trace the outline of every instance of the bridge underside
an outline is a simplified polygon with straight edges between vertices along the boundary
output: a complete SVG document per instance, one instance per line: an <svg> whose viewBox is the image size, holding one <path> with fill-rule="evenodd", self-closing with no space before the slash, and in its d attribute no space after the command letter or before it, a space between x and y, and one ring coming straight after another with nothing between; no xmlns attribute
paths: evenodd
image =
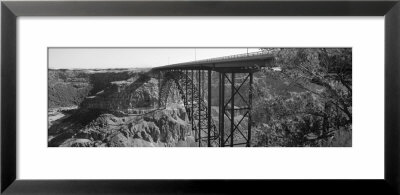
<svg viewBox="0 0 400 195"><path fill-rule="evenodd" d="M267 66L272 63L273 57L264 55L262 56L252 56L239 59L227 59L207 61L198 61L158 67L152 70L158 77L160 81L160 105L165 104L171 89L171 85L175 85L178 89L186 109L196 141L200 147L208 146L209 147L244 146L251 147L251 135L252 122L251 118L253 87L253 73L258 71L263 67ZM216 80L220 83L211 83Z"/></svg>

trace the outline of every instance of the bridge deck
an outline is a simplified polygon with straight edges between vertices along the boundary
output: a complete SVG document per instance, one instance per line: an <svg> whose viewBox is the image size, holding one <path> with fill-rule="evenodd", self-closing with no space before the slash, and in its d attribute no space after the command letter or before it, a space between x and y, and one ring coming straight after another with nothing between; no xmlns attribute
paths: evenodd
<svg viewBox="0 0 400 195"><path fill-rule="evenodd" d="M252 52L254 53L249 53L213 58L207 59L187 62L168 65L156 67L151 70L155 70L153 71L170 70L176 69L185 70L212 70L220 72L233 71L246 71L258 69L261 67L265 67L273 63L274 57L270 53L262 52Z"/></svg>

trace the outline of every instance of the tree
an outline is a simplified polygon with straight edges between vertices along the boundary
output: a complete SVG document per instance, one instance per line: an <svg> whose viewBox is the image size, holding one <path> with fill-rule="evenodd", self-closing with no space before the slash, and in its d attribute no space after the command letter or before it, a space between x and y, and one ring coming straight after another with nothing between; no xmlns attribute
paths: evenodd
<svg viewBox="0 0 400 195"><path fill-rule="evenodd" d="M337 131L351 131L352 117L352 52L350 48L331 48L327 49L323 48L276 48L267 50L275 56L275 66L280 68L278 72L271 68L264 69L263 74L267 77L271 77L286 83L288 93L285 95L273 93L277 90L261 90L256 101L262 102L260 107L254 112L261 112L260 108L268 114L268 120L262 121L267 123L269 134L271 138L267 144L272 145L276 143L268 143L274 138L279 145L290 146L319 146L326 145L333 137ZM290 90L295 87L299 90Z"/></svg>

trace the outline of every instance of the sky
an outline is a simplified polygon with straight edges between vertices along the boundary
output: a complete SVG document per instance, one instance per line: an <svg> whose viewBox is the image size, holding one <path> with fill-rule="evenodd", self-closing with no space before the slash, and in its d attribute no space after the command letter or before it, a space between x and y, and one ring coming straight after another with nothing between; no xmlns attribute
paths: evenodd
<svg viewBox="0 0 400 195"><path fill-rule="evenodd" d="M259 51L259 48L49 48L48 52L49 68L54 69L95 69L118 68L147 68L178 63L217 57L246 53L255 52Z"/></svg>

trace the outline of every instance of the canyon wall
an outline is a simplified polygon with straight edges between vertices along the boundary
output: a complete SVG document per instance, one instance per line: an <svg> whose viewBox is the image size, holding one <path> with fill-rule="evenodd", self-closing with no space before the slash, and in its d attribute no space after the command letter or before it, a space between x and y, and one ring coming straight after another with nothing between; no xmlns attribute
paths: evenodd
<svg viewBox="0 0 400 195"><path fill-rule="evenodd" d="M82 103L87 96L92 96L103 90L108 87L113 81L117 81L126 80L142 72L141 70L114 70L110 71L80 70L56 70L50 69L48 72L48 90L49 108L53 108L71 106L77 106Z"/></svg>
<svg viewBox="0 0 400 195"><path fill-rule="evenodd" d="M138 73L133 74L121 73L116 74L91 74L69 75L65 78L61 77L61 82L70 82L77 79L82 83L86 84L91 87L86 94L89 95L79 102L79 108L67 118L63 119L49 127L49 133L48 146L53 147L124 147L147 146L149 147L160 146L166 147L171 146L196 146L195 142L184 106L177 90L172 89L167 102L167 106L162 108L158 108L159 85L158 80L150 77L146 74ZM101 81L103 77L108 79Z"/></svg>

